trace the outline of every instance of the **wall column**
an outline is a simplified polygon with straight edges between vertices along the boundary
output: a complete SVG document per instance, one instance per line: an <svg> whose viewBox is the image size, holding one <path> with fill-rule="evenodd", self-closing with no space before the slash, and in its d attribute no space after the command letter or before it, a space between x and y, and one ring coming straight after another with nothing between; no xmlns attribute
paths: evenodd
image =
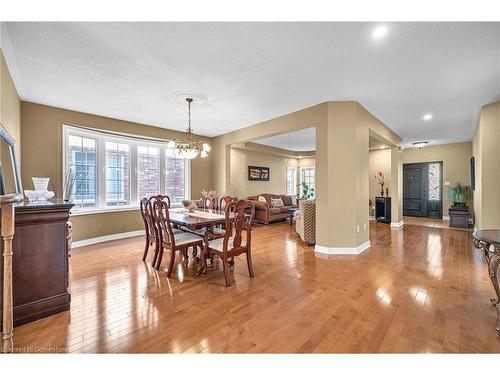
<svg viewBox="0 0 500 375"><path fill-rule="evenodd" d="M400 151L399 147L391 147L391 188L392 192L390 192L391 200L391 227L400 228L403 224L403 209L402 199L403 195L402 188L402 151Z"/></svg>
<svg viewBox="0 0 500 375"><path fill-rule="evenodd" d="M368 136L361 138L357 124L357 102L328 102L328 116L326 128L317 130L317 150L316 165L318 190L317 213L317 235L315 252L323 254L358 254L369 246L366 207L366 202L364 212L366 219L364 223L358 222L359 205L361 201L368 202L368 192L362 200L361 196L364 191L362 182L368 178L366 170L368 161ZM366 137L366 152L360 153L360 145ZM360 163L366 162L366 168L360 168ZM360 176L363 172L367 176ZM366 161L363 160L366 153Z"/></svg>

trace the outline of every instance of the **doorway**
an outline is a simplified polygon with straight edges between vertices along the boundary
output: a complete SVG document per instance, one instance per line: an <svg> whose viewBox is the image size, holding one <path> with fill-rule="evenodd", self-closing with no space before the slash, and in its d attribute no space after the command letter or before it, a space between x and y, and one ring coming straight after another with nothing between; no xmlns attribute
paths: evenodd
<svg viewBox="0 0 500 375"><path fill-rule="evenodd" d="M425 217L442 219L442 193L443 189L442 174L442 161L437 162L413 163L403 165L403 215L408 216Z"/></svg>

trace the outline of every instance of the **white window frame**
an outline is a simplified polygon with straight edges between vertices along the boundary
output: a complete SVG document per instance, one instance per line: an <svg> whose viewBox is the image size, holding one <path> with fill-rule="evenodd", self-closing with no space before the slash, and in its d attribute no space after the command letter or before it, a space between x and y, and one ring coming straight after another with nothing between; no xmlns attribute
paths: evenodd
<svg viewBox="0 0 500 375"><path fill-rule="evenodd" d="M314 199L316 196L316 179L315 166L303 166L305 167L300 167L300 188L299 186L300 191L302 191L301 188L302 183L304 179L303 176L303 172L306 170L310 169L314 170L314 183L313 190L314 188L313 197Z"/></svg>
<svg viewBox="0 0 500 375"><path fill-rule="evenodd" d="M297 182L297 178L298 168L295 166L287 166L286 169L286 194L289 195L293 196L297 196L297 188L298 190ZM289 182L288 177L288 173L291 169L292 170L295 172L295 180L293 184L293 191L290 193L288 190Z"/></svg>
<svg viewBox="0 0 500 375"><path fill-rule="evenodd" d="M142 139L132 136L111 134L64 124L62 128L63 136L62 169L63 175L63 192L65 188L64 183L64 176L66 176L67 168L68 144L67 140L70 135L96 139L96 187L97 191L96 200L96 207L90 207L82 208L76 207L72 209L73 216L78 215L135 210L139 210L139 199L137 199L137 146L159 147L159 169L160 167L159 180L160 194L164 194L165 190L165 177L166 155L167 144L169 140L162 141ZM130 205L114 206L106 206L106 176L105 141L124 143L130 145ZM191 160L185 158L185 199L190 199L191 195Z"/></svg>

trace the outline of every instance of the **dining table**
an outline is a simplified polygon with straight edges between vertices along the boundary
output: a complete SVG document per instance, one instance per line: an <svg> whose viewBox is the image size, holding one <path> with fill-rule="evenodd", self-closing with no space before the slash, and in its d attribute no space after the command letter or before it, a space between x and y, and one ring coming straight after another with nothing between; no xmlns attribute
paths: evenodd
<svg viewBox="0 0 500 375"><path fill-rule="evenodd" d="M206 209L200 208L190 211L184 208L171 208L169 211L169 217L172 224L184 230L186 229L193 232L205 228L206 230L204 237L204 249L202 255L203 263L201 268L198 272L198 274L206 272L207 268L206 259L208 255L203 253L206 252L206 248L210 240L221 237L221 235L215 235L214 230L217 226L225 224L225 211L217 209ZM234 212L230 212L229 215L230 222L234 220L235 216ZM212 264L214 259L210 258Z"/></svg>
<svg viewBox="0 0 500 375"><path fill-rule="evenodd" d="M171 222L177 226L186 228L192 231L195 231L204 228L210 231L217 226L225 223L225 211L216 209L205 209L201 208L190 211L184 208L171 208L169 211L169 217ZM230 220L234 219L234 213L231 212L229 216Z"/></svg>

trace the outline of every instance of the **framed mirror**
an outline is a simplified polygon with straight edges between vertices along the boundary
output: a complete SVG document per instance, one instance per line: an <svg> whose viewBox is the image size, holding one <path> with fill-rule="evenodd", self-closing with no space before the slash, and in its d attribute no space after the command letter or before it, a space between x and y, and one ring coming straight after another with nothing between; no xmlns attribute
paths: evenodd
<svg viewBox="0 0 500 375"><path fill-rule="evenodd" d="M15 152L15 141L0 123L0 202L15 202L23 199L23 195L21 181L21 177L17 166L17 162Z"/></svg>

